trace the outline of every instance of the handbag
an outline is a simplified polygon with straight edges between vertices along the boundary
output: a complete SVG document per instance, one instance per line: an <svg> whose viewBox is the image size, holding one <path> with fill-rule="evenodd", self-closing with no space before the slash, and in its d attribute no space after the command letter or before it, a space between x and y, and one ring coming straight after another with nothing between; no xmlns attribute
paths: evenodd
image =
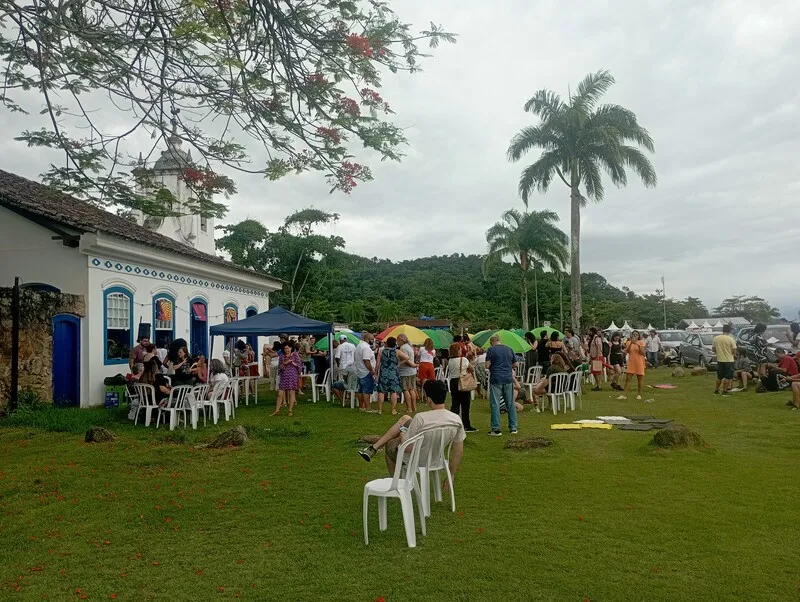
<svg viewBox="0 0 800 602"><path fill-rule="evenodd" d="M468 372L464 375L459 377L459 390L465 392L470 392L477 389L478 385L476 380L473 374Z"/></svg>

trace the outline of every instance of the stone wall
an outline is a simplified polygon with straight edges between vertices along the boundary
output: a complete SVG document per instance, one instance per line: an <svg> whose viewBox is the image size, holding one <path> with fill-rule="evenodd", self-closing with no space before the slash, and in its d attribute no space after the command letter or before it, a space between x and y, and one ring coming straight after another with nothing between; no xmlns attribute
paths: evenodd
<svg viewBox="0 0 800 602"><path fill-rule="evenodd" d="M52 400L52 317L58 314L69 313L84 318L86 313L84 297L79 295L39 292L21 289L20 294L19 379L19 390L29 388L36 392L42 399ZM4 406L8 400L10 386L11 368L12 288L0 288L0 406Z"/></svg>

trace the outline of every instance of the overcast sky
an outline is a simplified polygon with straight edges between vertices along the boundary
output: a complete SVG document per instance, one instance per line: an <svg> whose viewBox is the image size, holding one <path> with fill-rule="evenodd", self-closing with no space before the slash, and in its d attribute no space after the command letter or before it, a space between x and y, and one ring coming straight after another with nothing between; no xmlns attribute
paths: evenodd
<svg viewBox="0 0 800 602"><path fill-rule="evenodd" d="M422 29L431 20L460 35L456 45L442 45L424 64L424 73L388 78L382 93L397 113L395 121L405 128L410 142L404 162L372 164L375 181L356 188L351 195L331 194L320 175L291 176L277 183L236 174L240 194L232 200L227 222L256 217L273 230L291 211L312 205L342 214L336 232L347 240L349 252L398 260L436 254L485 252L485 231L509 207L523 208L516 189L522 164L508 164L504 154L511 136L534 119L521 109L525 101L539 88L550 88L564 95L588 72L608 68L618 80L605 99L632 109L655 139L658 188L647 190L634 180L622 191L607 182L605 201L583 210L582 270L602 273L612 284L652 293L664 274L669 297L700 296L711 309L726 295L759 294L778 306L788 318L798 315L797 263L792 248L800 244L800 221L796 218L800 181L796 165L800 150L800 3L796 0L719 0L523 1L405 0L391 3L402 18ZM3 168L34 177L47 166L40 154L3 141ZM530 209L551 208L559 213L563 230L569 231L568 189L557 181L549 193L532 197ZM4 131L18 132L20 119L0 113Z"/></svg>

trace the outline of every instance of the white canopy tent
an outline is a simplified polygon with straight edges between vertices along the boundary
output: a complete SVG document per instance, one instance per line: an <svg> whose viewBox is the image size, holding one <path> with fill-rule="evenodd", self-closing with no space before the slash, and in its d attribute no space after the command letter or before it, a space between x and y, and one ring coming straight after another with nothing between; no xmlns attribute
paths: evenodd
<svg viewBox="0 0 800 602"><path fill-rule="evenodd" d="M712 327L715 329L722 329L724 326L723 322L720 320L718 320L716 324Z"/></svg>
<svg viewBox="0 0 800 602"><path fill-rule="evenodd" d="M619 330L619 328L612 319L612 322L607 329L604 330L609 331L615 331Z"/></svg>
<svg viewBox="0 0 800 602"><path fill-rule="evenodd" d="M693 331L700 330L701 327L697 325L693 320L690 325L685 329L688 331Z"/></svg>
<svg viewBox="0 0 800 602"><path fill-rule="evenodd" d="M710 330L713 328L711 324L710 325L708 321L704 321L704 322L701 327L703 329Z"/></svg>
<svg viewBox="0 0 800 602"><path fill-rule="evenodd" d="M651 332L649 331L654 330L654 328L651 323L648 323L648 326L646 328L647 332Z"/></svg>
<svg viewBox="0 0 800 602"><path fill-rule="evenodd" d="M621 329L622 332L630 334L633 330L633 329L630 325L626 319Z"/></svg>

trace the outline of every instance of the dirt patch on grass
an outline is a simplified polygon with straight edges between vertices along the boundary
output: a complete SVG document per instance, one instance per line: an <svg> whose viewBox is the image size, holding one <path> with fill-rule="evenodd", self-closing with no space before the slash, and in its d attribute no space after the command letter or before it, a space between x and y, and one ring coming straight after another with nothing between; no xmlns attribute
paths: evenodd
<svg viewBox="0 0 800 602"><path fill-rule="evenodd" d="M541 437L523 437L521 438L516 438L507 440L504 446L504 449L511 450L523 450L540 449L549 447L552 445L553 441L549 439Z"/></svg>

